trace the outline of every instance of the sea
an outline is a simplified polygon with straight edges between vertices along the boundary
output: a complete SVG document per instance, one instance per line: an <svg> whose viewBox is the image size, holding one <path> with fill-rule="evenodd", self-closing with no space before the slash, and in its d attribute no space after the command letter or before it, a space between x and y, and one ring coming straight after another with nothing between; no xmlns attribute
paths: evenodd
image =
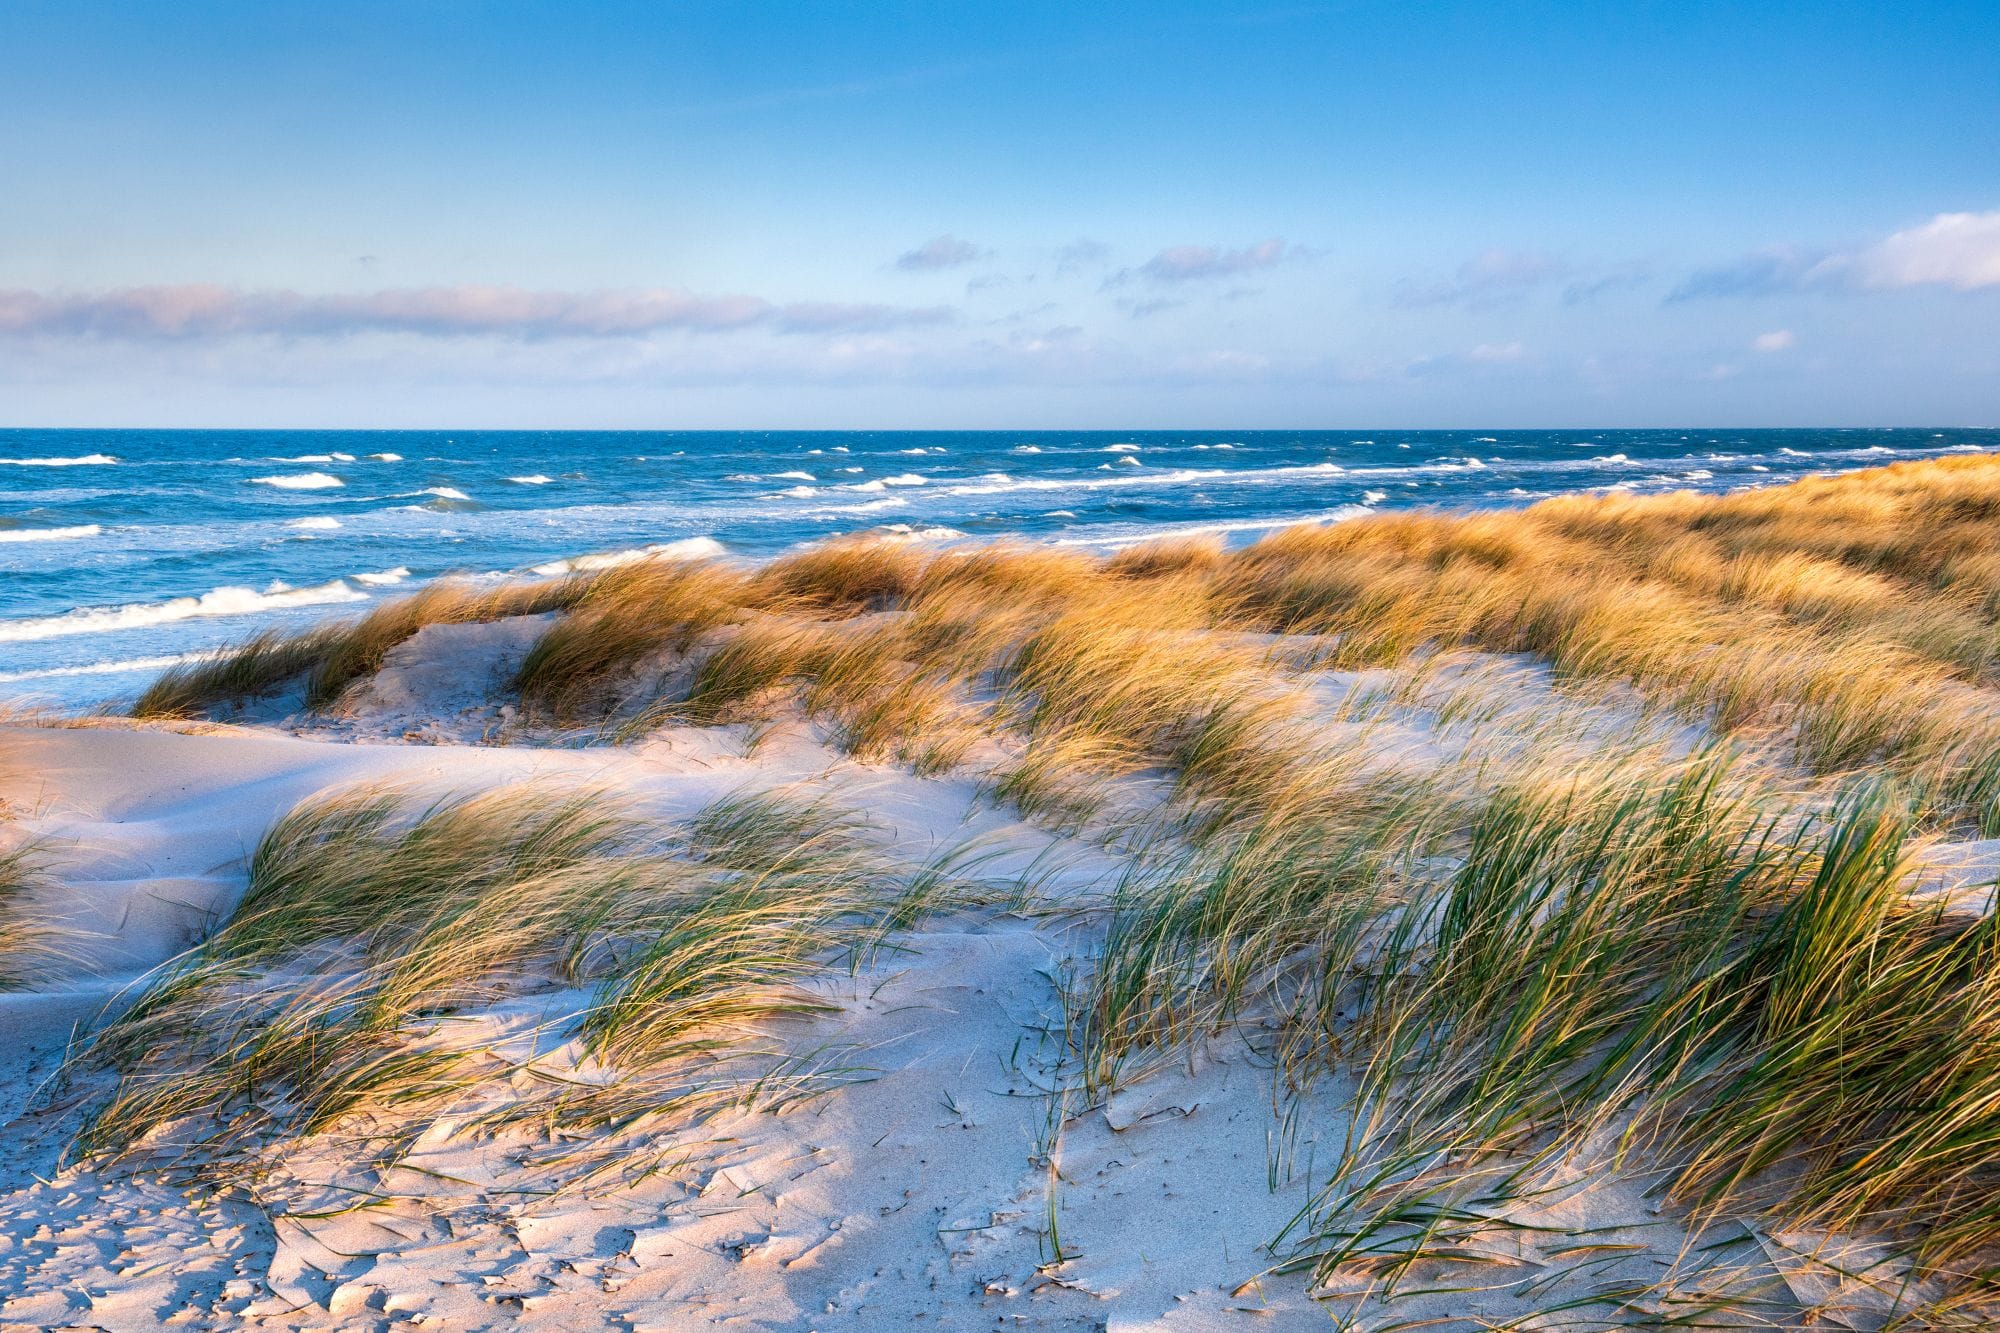
<svg viewBox="0 0 2000 1333"><path fill-rule="evenodd" d="M1417 507L1491 510L1568 492L1722 491L1954 452L2000 450L2000 429L1313 431L702 432L51 430L0 430L0 700L68 709L118 707L167 666L214 652L261 630L356 613L445 575L554 577L652 553L759 560L845 534L866 532L936 544L1009 538L1103 552L1162 535L1215 534L1241 545L1278 526Z"/></svg>

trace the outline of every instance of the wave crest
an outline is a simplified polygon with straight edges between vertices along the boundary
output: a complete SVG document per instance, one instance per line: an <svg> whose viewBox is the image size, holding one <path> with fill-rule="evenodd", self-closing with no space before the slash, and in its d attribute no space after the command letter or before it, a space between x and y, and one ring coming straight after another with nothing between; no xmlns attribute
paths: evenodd
<svg viewBox="0 0 2000 1333"><path fill-rule="evenodd" d="M339 478L327 473L315 471L297 474L286 474L252 478L250 483L270 486L278 489L299 490L324 489L342 487L345 483Z"/></svg>
<svg viewBox="0 0 2000 1333"><path fill-rule="evenodd" d="M10 529L0 530L0 543L13 543L66 540L85 538L100 535L102 531L101 525L87 524L63 527Z"/></svg>
<svg viewBox="0 0 2000 1333"><path fill-rule="evenodd" d="M72 457L10 458L0 459L0 465L54 467L87 466L101 466L117 464L120 460L113 456L100 453Z"/></svg>

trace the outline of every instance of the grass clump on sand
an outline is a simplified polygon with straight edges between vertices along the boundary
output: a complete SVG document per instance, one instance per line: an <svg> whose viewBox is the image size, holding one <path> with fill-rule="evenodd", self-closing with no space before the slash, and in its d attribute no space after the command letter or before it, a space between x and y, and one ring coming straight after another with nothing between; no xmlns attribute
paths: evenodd
<svg viewBox="0 0 2000 1333"><path fill-rule="evenodd" d="M248 892L227 923L200 947L158 971L134 1004L91 1037L74 1061L75 1070L110 1069L119 1077L80 1141L85 1152L199 1148L214 1156L336 1126L405 1137L408 1114L438 1107L517 1068L543 1071L550 1092L534 1107L514 1097L499 1110L500 1121L603 1122L681 1106L689 1093L630 1082L698 1052L740 1047L747 1024L813 1006L799 983L846 951L865 947L904 886L851 820L815 804L764 796L721 802L680 831L663 837L591 792L520 786L413 810L406 794L365 788L310 799L275 824L253 855ZM610 1074L578 1082L507 1046L477 1015L528 991L570 989L583 997L551 1033Z"/></svg>
<svg viewBox="0 0 2000 1333"><path fill-rule="evenodd" d="M19 842L0 851L0 991L19 988L35 982L61 954L56 946L57 932L47 924L33 900L46 881L45 862L34 842ZM0 819L0 836L6 833L5 821Z"/></svg>
<svg viewBox="0 0 2000 1333"><path fill-rule="evenodd" d="M408 596L385 602L357 620L313 627L292 635L266 630L225 654L169 668L133 705L132 715L141 718L186 718L222 704L240 703L302 680L305 706L320 710L334 704L353 683L378 671L391 650L428 625L478 622L544 613L573 604L588 586L588 580L569 579L481 588L447 578Z"/></svg>
<svg viewBox="0 0 2000 1333"><path fill-rule="evenodd" d="M1273 1252L1326 1283L1361 1267L1380 1276L1454 1258L1450 1235L1404 1225L1417 1216L1501 1222L1566 1169L1649 1174L1702 1225L1728 1216L1773 1229L1898 1236L1926 1275L1973 1286L2000 1237L2000 1011L1993 914L1954 909L1912 894L1917 857L1912 806L1893 787L1861 783L1825 805L1779 791L1723 750L1678 757L1637 750L1589 764L1520 762L1472 788L1446 775L1341 788L1335 767L1322 774L1318 793L1242 820L1122 891L1099 960L1077 992L1072 1022L1088 1086L1116 1086L1243 1017L1268 1025L1280 1085L1296 1095L1338 1073L1354 1086L1342 1151Z"/></svg>
<svg viewBox="0 0 2000 1333"><path fill-rule="evenodd" d="M715 563L659 560L634 561L596 575L578 592L566 613L537 640L515 675L514 686L529 707L561 717L575 717L601 696L608 681L638 662L661 652L684 651L704 632L740 617L750 589L748 576Z"/></svg>
<svg viewBox="0 0 2000 1333"><path fill-rule="evenodd" d="M275 630L262 631L216 657L199 659L169 668L140 695L130 711L138 718L186 718L218 705L243 703L271 692L306 674L331 653L348 631L344 625L317 626L302 632L289 634Z"/></svg>

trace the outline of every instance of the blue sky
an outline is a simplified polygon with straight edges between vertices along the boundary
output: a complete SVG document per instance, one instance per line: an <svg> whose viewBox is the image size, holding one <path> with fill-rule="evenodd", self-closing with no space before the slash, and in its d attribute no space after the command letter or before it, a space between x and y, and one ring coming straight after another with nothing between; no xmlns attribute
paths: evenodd
<svg viewBox="0 0 2000 1333"><path fill-rule="evenodd" d="M2000 424L2000 7L1993 4L1139 4L375 3L109 4L15 0L0 15L0 424L743 427Z"/></svg>

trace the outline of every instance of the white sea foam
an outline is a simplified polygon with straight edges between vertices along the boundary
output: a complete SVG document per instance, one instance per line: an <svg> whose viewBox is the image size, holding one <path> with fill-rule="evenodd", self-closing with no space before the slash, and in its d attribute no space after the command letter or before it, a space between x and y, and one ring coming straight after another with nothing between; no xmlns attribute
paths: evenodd
<svg viewBox="0 0 2000 1333"><path fill-rule="evenodd" d="M1497 437L1475 437L1473 442L1498 443Z"/></svg>
<svg viewBox="0 0 2000 1333"><path fill-rule="evenodd" d="M328 516L310 516L289 521L286 526L293 529L306 530L330 530L339 529L342 525L339 519Z"/></svg>
<svg viewBox="0 0 2000 1333"><path fill-rule="evenodd" d="M721 543L707 537L694 537L666 543L653 544L645 547L581 555L539 564L532 567L531 572L549 576L606 569L650 558L687 560L707 558L723 554L725 550Z"/></svg>
<svg viewBox="0 0 2000 1333"><path fill-rule="evenodd" d="M391 452L377 452L366 456L372 460L390 462L402 461L403 455Z"/></svg>
<svg viewBox="0 0 2000 1333"><path fill-rule="evenodd" d="M936 542L953 541L969 536L960 530L941 525L930 525L918 527L903 523L878 526L871 533L886 540L905 542Z"/></svg>
<svg viewBox="0 0 2000 1333"><path fill-rule="evenodd" d="M410 577L411 571L406 567L398 567L393 569L383 571L361 573L353 576L356 582L369 586L390 586L401 583Z"/></svg>
<svg viewBox="0 0 2000 1333"><path fill-rule="evenodd" d="M1104 448L1103 452L1124 453L1141 451L1141 446L1134 443L1114 443Z"/></svg>
<svg viewBox="0 0 2000 1333"><path fill-rule="evenodd" d="M1052 545L1064 546L1119 548L1154 541L1201 535L1262 531L1305 524L1325 524L1365 515L1372 512L1364 506L1346 505L1318 513L1278 518L1204 524L1164 525L1110 534L1057 539Z"/></svg>
<svg viewBox="0 0 2000 1333"><path fill-rule="evenodd" d="M546 475L537 473L528 475L507 477L508 481L516 484L527 485L543 485L551 483L553 479Z"/></svg>
<svg viewBox="0 0 2000 1333"><path fill-rule="evenodd" d="M1366 490L1363 496L1364 503L1370 505L1378 504L1387 497L1387 492L1379 490Z"/></svg>
<svg viewBox="0 0 2000 1333"><path fill-rule="evenodd" d="M54 467L114 465L120 461L115 456L99 453L70 457L25 458L0 458L0 465Z"/></svg>
<svg viewBox="0 0 2000 1333"><path fill-rule="evenodd" d="M460 501L470 501L471 497L462 491L452 487L440 486L426 488L419 493L436 497L442 499Z"/></svg>
<svg viewBox="0 0 2000 1333"><path fill-rule="evenodd" d="M897 451L899 453L904 455L921 456L925 455L928 451L924 448L909 448Z"/></svg>
<svg viewBox="0 0 2000 1333"><path fill-rule="evenodd" d="M945 488L945 493L957 496L979 496L1028 491L1077 491L1140 486L1180 485L1197 481L1229 485L1266 483L1290 477L1343 475L1346 470L1334 463L1324 463L1238 471L1223 469L1175 469L1171 471L1152 470L1092 478L1060 478L1048 477L1013 479L1005 483L985 483L962 484ZM1438 470L1463 470L1464 464L1454 465L1436 465Z"/></svg>
<svg viewBox="0 0 2000 1333"><path fill-rule="evenodd" d="M1032 445L1018 445L1013 448L1012 452L1020 454L1041 454L1043 451L1040 447Z"/></svg>
<svg viewBox="0 0 2000 1333"><path fill-rule="evenodd" d="M1116 460L1119 464L1137 467L1144 466L1139 459L1127 455Z"/></svg>
<svg viewBox="0 0 2000 1333"><path fill-rule="evenodd" d="M64 667L44 668L0 673L0 685L35 680L160 670L190 662L205 660L220 655L215 652L198 652L179 655L156 656L115 661L97 662Z"/></svg>
<svg viewBox="0 0 2000 1333"><path fill-rule="evenodd" d="M225 586L197 596L185 596L159 602L76 609L63 615L0 621L0 642L36 641L72 635L143 628L194 618L238 616L269 610L366 600L366 595L339 578L303 589L275 582L261 592L247 587Z"/></svg>
<svg viewBox="0 0 2000 1333"><path fill-rule="evenodd" d="M1610 464L1615 463L1620 464L1627 463L1631 461L1625 453L1615 453L1609 455L1593 457L1590 461L1594 463Z"/></svg>
<svg viewBox="0 0 2000 1333"><path fill-rule="evenodd" d="M809 472L798 470L788 470L768 474L764 474L765 479L788 479L809 482L817 480L815 475Z"/></svg>
<svg viewBox="0 0 2000 1333"><path fill-rule="evenodd" d="M809 498L819 494L819 488L808 485L798 485L776 493L777 496L789 498Z"/></svg>
<svg viewBox="0 0 2000 1333"><path fill-rule="evenodd" d="M905 507L908 500L898 496L888 496L880 499L862 502L837 504L823 504L795 512L801 515L851 514L864 514Z"/></svg>
<svg viewBox="0 0 2000 1333"><path fill-rule="evenodd" d="M303 490L337 488L345 485L341 479L325 472L312 472L252 478L252 483L290 490Z"/></svg>
<svg viewBox="0 0 2000 1333"><path fill-rule="evenodd" d="M334 452L330 453L310 454L291 457L272 457L267 461L298 464L319 464L335 462L348 462L355 461L354 456L346 453Z"/></svg>
<svg viewBox="0 0 2000 1333"><path fill-rule="evenodd" d="M846 485L843 489L861 492L879 492L890 487L901 487L920 486L928 484L929 478L913 472L899 475Z"/></svg>
<svg viewBox="0 0 2000 1333"><path fill-rule="evenodd" d="M0 543L15 543L71 540L101 535L101 526L96 524L41 528L0 529Z"/></svg>

